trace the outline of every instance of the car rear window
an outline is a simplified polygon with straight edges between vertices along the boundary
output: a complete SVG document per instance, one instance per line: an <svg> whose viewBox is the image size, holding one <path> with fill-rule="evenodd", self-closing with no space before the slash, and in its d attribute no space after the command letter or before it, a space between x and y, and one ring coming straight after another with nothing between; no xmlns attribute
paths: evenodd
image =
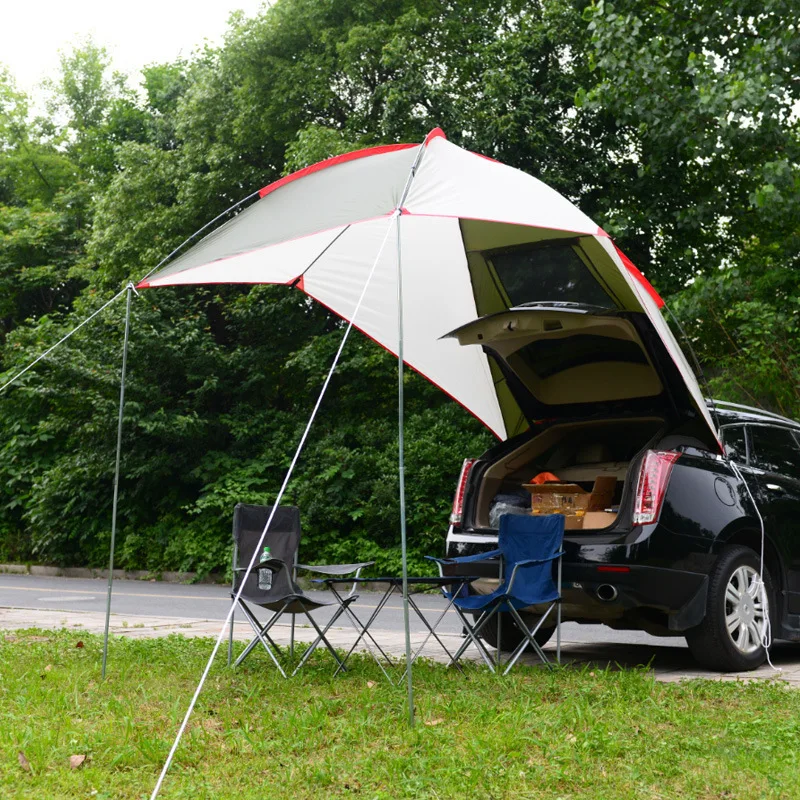
<svg viewBox="0 0 800 800"><path fill-rule="evenodd" d="M791 430L783 428L769 426L751 425L750 430L752 450L751 455L751 463L757 467L766 471L792 477L800 480L800 448Z"/></svg>
<svg viewBox="0 0 800 800"><path fill-rule="evenodd" d="M570 243L520 249L491 255L490 260L512 306L537 302L567 302L597 306L603 308L616 308L615 304L597 281Z"/></svg>

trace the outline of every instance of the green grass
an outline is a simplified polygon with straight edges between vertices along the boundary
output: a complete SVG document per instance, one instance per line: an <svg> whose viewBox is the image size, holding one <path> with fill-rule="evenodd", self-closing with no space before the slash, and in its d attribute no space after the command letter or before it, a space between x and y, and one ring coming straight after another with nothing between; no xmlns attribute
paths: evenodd
<svg viewBox="0 0 800 800"><path fill-rule="evenodd" d="M261 652L233 673L219 656L160 795L164 798L442 798L795 798L800 792L800 693L777 683L724 683L697 681L680 685L656 683L646 672L521 668L502 679L476 666L463 675L436 665L421 664L414 672L418 726L412 731L406 723L405 687L390 687L370 660L356 660L347 675L333 680L330 657L319 652L299 677L285 681L270 666ZM0 637L0 798L147 798L152 790L212 645L210 641L174 637L139 641L116 637L111 643L108 680L100 682L101 638L70 632L25 631ZM76 754L88 755L80 769L70 769L69 758ZM30 773L19 766L19 750L29 759Z"/></svg>

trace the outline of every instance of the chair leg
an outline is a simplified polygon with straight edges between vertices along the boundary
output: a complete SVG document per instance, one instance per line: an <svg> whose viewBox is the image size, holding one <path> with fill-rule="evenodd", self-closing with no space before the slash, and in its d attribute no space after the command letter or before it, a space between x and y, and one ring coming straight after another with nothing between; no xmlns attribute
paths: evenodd
<svg viewBox="0 0 800 800"><path fill-rule="evenodd" d="M472 642L478 650L485 664L494 672L493 660L488 651L479 637L472 638ZM465 638L471 638L473 635L471 631L470 625L467 621L462 611L458 607L454 607L461 619Z"/></svg>
<svg viewBox="0 0 800 800"><path fill-rule="evenodd" d="M276 611L265 625L261 626L256 617L244 603L240 599L239 604L256 635L247 646L243 652L236 661L234 667L239 666L259 642L263 645L269 656L284 678L287 676L278 659L273 651L273 647L280 652L275 644L268 635L268 631L283 612L283 609Z"/></svg>
<svg viewBox="0 0 800 800"><path fill-rule="evenodd" d="M526 637L514 651L508 661L503 674L506 675L511 669L529 644L534 650L545 665L552 668L552 666L546 655L534 637L553 609L556 604L554 602L542 616L534 628L529 630L523 621L517 610L512 605L510 608L511 613L520 629L522 630Z"/></svg>
<svg viewBox="0 0 800 800"><path fill-rule="evenodd" d="M235 571L238 558L238 549L235 538L234 540L232 551L232 561L231 568L232 582L231 589L233 595L236 591L236 573ZM235 611L235 603L231 613L228 646L228 666L231 667L233 644L234 623Z"/></svg>
<svg viewBox="0 0 800 800"><path fill-rule="evenodd" d="M227 662L228 666L231 666L233 647L234 619L235 613L235 607L231 614L229 626L228 647Z"/></svg>
<svg viewBox="0 0 800 800"><path fill-rule="evenodd" d="M466 620L465 616L459 610L461 618L467 633L467 637L456 652L452 657L448 665L451 666L457 662L466 651L470 643L475 644L485 657L484 659L491 670L495 672L495 667L492 663L492 661L478 637L479 632L498 610L499 605L496 605L490 609L485 611L473 627Z"/></svg>
<svg viewBox="0 0 800 800"><path fill-rule="evenodd" d="M560 556L557 563L557 588L559 596L558 601L556 631L556 639L557 643L556 656L557 665L561 666L561 633L562 611L562 557Z"/></svg>
<svg viewBox="0 0 800 800"><path fill-rule="evenodd" d="M325 635L338 618L339 614L335 614L327 624L324 629L320 629L320 627L307 610L304 610L305 616L307 617L318 634L317 638L310 646L303 655L300 662L291 675L295 675L308 659L320 643L324 643L338 665L337 672L345 669L343 661L327 639Z"/></svg>

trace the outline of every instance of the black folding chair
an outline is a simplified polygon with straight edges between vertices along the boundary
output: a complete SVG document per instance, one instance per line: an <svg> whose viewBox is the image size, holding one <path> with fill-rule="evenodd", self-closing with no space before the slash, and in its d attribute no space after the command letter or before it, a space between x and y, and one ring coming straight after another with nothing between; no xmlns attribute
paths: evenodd
<svg viewBox="0 0 800 800"><path fill-rule="evenodd" d="M342 565L314 566L297 564L297 558L301 533L299 508L278 506L261 545L270 549L270 560L262 562L257 558L249 574L248 567L272 512L273 507L242 504L237 504L234 511L233 532L232 586L231 597L235 600L240 587L245 583L237 603L256 634L233 665L238 667L260 642L275 665L285 678L286 673L281 663L283 652L270 635L270 631L284 614L291 615L290 649L289 658L294 658L295 617L300 614L306 617L317 633L317 637L305 652L292 673L296 674L320 644L324 644L342 669L342 661L326 637L327 632L343 613L349 613L349 605L358 598L354 585L342 603L316 600L307 596L296 582L296 570L302 569L331 576L359 576L362 569L375 562ZM336 610L324 628L320 628L309 612L329 605ZM250 605L264 608L273 612L266 623L260 623ZM259 574L266 569L271 575L271 585L266 589L266 581L259 582ZM229 633L228 664L232 661L233 614Z"/></svg>

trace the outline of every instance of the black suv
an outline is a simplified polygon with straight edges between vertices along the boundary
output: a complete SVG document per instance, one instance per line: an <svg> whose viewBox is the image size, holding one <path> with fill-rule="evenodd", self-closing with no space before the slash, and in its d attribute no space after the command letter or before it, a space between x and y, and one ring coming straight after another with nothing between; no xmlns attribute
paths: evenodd
<svg viewBox="0 0 800 800"><path fill-rule="evenodd" d="M582 623L603 623L615 629L636 629L663 636L685 636L694 657L705 666L726 671L755 669L766 659L763 643L769 625L774 638L800 640L800 423L755 409L719 401L700 411L651 321L644 315L563 304L531 304L484 317L451 333L462 344L478 344L493 362L492 368L522 420L518 434L464 464L456 491L447 542L447 556L469 555L496 548L498 518L504 513L526 513L531 497L521 486L542 471L589 490L598 476L616 476L616 490L600 529L567 530L565 537L563 617ZM496 564L486 561L473 591L491 591L497 580ZM500 647L507 650L522 640L510 620L502 622ZM724 448L707 423L709 408L719 426ZM498 645L496 627L483 635L489 645ZM759 579L763 541L764 583ZM539 632L544 642L553 628Z"/></svg>

